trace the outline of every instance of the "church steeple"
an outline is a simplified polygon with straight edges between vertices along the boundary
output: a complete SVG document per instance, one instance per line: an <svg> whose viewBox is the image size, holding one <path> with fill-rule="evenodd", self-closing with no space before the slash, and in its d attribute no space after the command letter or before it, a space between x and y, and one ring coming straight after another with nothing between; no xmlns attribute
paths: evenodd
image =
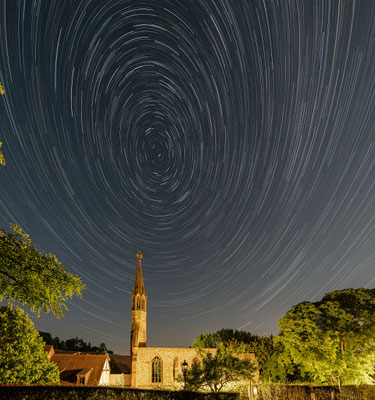
<svg viewBox="0 0 375 400"><path fill-rule="evenodd" d="M138 262L135 281L135 282L133 290L133 296L138 293L140 295L145 294L146 296L146 292L144 286L143 276L141 262L143 256L140 250L137 254Z"/></svg>
<svg viewBox="0 0 375 400"><path fill-rule="evenodd" d="M134 348L139 347L146 347L147 336L146 332L147 320L147 295L144 286L143 276L141 262L143 256L140 250L137 254L138 262L135 281L134 288L132 294L132 319L131 342L131 354L134 355Z"/></svg>

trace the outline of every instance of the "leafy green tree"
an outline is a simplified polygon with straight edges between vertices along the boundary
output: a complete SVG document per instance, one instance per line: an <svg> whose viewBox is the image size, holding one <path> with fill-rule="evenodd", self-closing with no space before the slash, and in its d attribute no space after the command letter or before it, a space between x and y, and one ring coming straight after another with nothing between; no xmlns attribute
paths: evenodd
<svg viewBox="0 0 375 400"><path fill-rule="evenodd" d="M64 309L68 310L65 304L66 300L76 294L80 296L84 286L79 277L67 272L58 260L54 254L44 254L37 250L27 234L23 233L21 229L16 225L11 224L10 231L0 229L0 301L6 298L8 302L17 301L24 305L26 305L39 316L41 311L47 312L52 311L57 318L61 318L64 314Z"/></svg>
<svg viewBox="0 0 375 400"><path fill-rule="evenodd" d="M44 342L35 329L33 323L25 313L20 308L0 307L0 384L16 384L20 383L27 384L34 384L38 383L51 384L59 382L59 372L56 364L49 361L44 350Z"/></svg>
<svg viewBox="0 0 375 400"><path fill-rule="evenodd" d="M221 343L229 342L233 340L237 340L238 342L245 343L250 343L255 340L256 336L253 335L249 332L223 328L223 329L217 331L213 333L203 334L197 337L194 342L194 347L199 348L216 348Z"/></svg>
<svg viewBox="0 0 375 400"><path fill-rule="evenodd" d="M259 372L259 377L261 381L270 381L270 375L269 370L271 366L272 360L272 356L275 352L274 339L272 335L268 336L253 336L253 340L247 344L247 352L254 353L258 364Z"/></svg>
<svg viewBox="0 0 375 400"><path fill-rule="evenodd" d="M98 346L91 346L90 342L87 344L84 340L77 337L69 339L65 341L60 341L59 337L54 337L48 332L39 331L39 333L46 345L54 345L54 349L58 349L62 350L82 352L97 352L113 354L113 351L107 349L105 343L102 343Z"/></svg>
<svg viewBox="0 0 375 400"><path fill-rule="evenodd" d="M39 335L41 336L43 340L46 345L53 345L53 339L52 335L48 332L38 331Z"/></svg>
<svg viewBox="0 0 375 400"><path fill-rule="evenodd" d="M296 364L277 336L274 339L273 349L272 353L263 366L263 373L262 380L265 382L278 382L283 383L310 382L312 381L311 377L307 372L302 375L300 365Z"/></svg>
<svg viewBox="0 0 375 400"><path fill-rule="evenodd" d="M208 388L212 391L217 392L222 390L226 384L244 380L252 380L257 368L255 362L249 358L245 345L235 340L225 343L219 343L215 355L202 349L197 349L200 360L196 360L188 371L186 377L186 381L187 387L191 390L195 390ZM180 376L179 380L183 380Z"/></svg>
<svg viewBox="0 0 375 400"><path fill-rule="evenodd" d="M199 348L217 348L222 343L226 343L234 340L246 344L246 351L249 353L255 353L257 361L261 380L269 380L270 376L269 369L271 368L270 364L272 360L271 357L274 351L274 341L272 336L261 336L253 335L249 332L230 329L222 329L213 333L207 334L203 334L197 337L194 342L194 347Z"/></svg>
<svg viewBox="0 0 375 400"><path fill-rule="evenodd" d="M338 290L327 294L321 301L313 303L305 302L294 305L279 322L280 332L276 341L283 346L283 358L289 358L299 367L302 377L311 378L314 382L347 383L368 383L372 381L371 376L374 372L375 356L375 289L366 289L362 288Z"/></svg>
<svg viewBox="0 0 375 400"><path fill-rule="evenodd" d="M3 166L5 165L5 159L1 150L2 144L2 142L0 142L0 165L4 165Z"/></svg>

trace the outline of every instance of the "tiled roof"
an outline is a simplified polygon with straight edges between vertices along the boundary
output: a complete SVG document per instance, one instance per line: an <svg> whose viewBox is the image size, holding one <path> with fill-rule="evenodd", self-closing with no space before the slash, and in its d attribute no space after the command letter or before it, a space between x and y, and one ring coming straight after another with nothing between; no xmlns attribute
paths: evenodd
<svg viewBox="0 0 375 400"><path fill-rule="evenodd" d="M77 374L80 374L82 370L88 371L92 369L85 384L89 386L98 386L100 379L107 357L106 355L93 355L76 353L74 354L68 354L56 353L52 356L51 361L56 363L60 372L60 380L72 383L77 383Z"/></svg>
<svg viewBox="0 0 375 400"><path fill-rule="evenodd" d="M55 353L58 354L81 354L98 355L104 355L107 353L103 352L86 352L74 350L68 350L54 349Z"/></svg>
<svg viewBox="0 0 375 400"><path fill-rule="evenodd" d="M81 376L85 376L88 372L92 371L92 368L84 368L76 375Z"/></svg>
<svg viewBox="0 0 375 400"><path fill-rule="evenodd" d="M45 345L44 347L44 351L47 353L49 353L49 352L53 347L53 345Z"/></svg>
<svg viewBox="0 0 375 400"><path fill-rule="evenodd" d="M44 352L45 350L48 359L52 359L51 358L54 353L54 350L53 345L45 345L44 348Z"/></svg>
<svg viewBox="0 0 375 400"><path fill-rule="evenodd" d="M114 354L110 354L109 356L111 361L110 362L111 374L119 374L123 373L126 374L130 374L131 372L131 356L120 355Z"/></svg>

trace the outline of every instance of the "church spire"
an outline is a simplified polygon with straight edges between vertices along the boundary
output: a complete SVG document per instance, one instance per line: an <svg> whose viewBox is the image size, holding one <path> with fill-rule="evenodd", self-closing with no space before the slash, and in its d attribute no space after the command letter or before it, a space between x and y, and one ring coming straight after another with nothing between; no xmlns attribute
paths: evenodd
<svg viewBox="0 0 375 400"><path fill-rule="evenodd" d="M133 290L133 295L138 294L143 295L141 294L146 294L146 292L144 286L143 275L142 271L141 260L143 256L140 250L137 254L138 262L135 281L135 282Z"/></svg>
<svg viewBox="0 0 375 400"><path fill-rule="evenodd" d="M135 281L132 297L132 318L131 341L131 352L132 358L134 354L136 354L134 349L138 347L146 347L147 335L146 331L147 323L147 296L146 292L144 288L144 284L141 264L142 254L139 250L137 254L138 262Z"/></svg>

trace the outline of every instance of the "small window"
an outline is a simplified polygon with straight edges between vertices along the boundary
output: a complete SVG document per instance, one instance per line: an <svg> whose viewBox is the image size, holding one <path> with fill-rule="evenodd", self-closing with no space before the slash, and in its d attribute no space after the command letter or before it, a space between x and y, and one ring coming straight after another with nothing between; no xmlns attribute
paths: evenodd
<svg viewBox="0 0 375 400"><path fill-rule="evenodd" d="M141 297L137 296L136 303L136 309L140 309L140 298Z"/></svg>
<svg viewBox="0 0 375 400"><path fill-rule="evenodd" d="M79 384L84 385L85 385L85 377L79 377Z"/></svg>
<svg viewBox="0 0 375 400"><path fill-rule="evenodd" d="M143 297L142 302L142 310L145 310L145 300Z"/></svg>
<svg viewBox="0 0 375 400"><path fill-rule="evenodd" d="M162 381L162 362L160 358L156 356L153 360L152 363L152 383L161 383Z"/></svg>

